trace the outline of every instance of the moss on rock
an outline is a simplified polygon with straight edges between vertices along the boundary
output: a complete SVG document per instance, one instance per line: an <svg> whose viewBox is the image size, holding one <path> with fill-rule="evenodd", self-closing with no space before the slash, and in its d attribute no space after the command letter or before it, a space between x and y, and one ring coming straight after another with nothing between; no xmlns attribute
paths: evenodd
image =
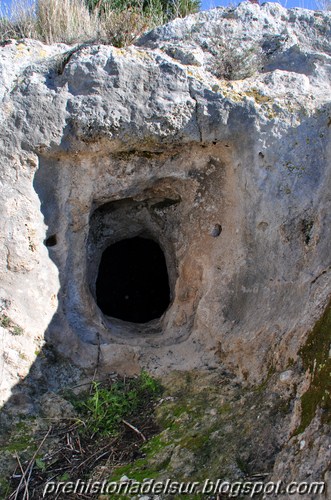
<svg viewBox="0 0 331 500"><path fill-rule="evenodd" d="M311 378L310 387L301 397L301 421L296 434L303 432L313 419L318 408L322 408L322 421L325 423L331 423L331 359L330 355L331 341L331 301L330 301L323 315L317 323L309 335L306 343L300 351L303 363L304 369L309 372Z"/></svg>
<svg viewBox="0 0 331 500"><path fill-rule="evenodd" d="M118 481L124 476L141 483L145 479L165 480L169 478L175 481L194 481L203 482L207 479L241 480L250 474L258 472L265 473L271 470L275 454L284 436L276 430L279 423L290 413L290 405L286 405L287 412L284 412L284 400L271 392L269 387L247 389L218 372L199 371L173 372L161 380L166 390L156 410L156 419L162 430L142 447L142 456L130 464L113 469L109 480Z"/></svg>

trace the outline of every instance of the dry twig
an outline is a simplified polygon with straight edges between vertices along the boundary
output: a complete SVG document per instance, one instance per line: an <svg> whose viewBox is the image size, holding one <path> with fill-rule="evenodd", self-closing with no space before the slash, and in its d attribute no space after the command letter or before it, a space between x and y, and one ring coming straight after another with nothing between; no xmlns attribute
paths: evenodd
<svg viewBox="0 0 331 500"><path fill-rule="evenodd" d="M25 488L26 486L27 488L27 483L26 481L24 471L18 455L16 452L16 457L19 467L21 471L22 475L21 477L24 477Z"/></svg>
<svg viewBox="0 0 331 500"><path fill-rule="evenodd" d="M140 431L134 426L125 420L122 420L123 423L128 427L138 434L142 439L144 441L146 441L146 437L143 435L141 431Z"/></svg>
<svg viewBox="0 0 331 500"><path fill-rule="evenodd" d="M23 486L23 481L25 484L25 491L23 496L23 500L28 500L28 484L30 479L33 466L38 453L42 447L44 443L51 431L52 427L50 427L41 442L30 461L26 469L23 473L20 481L18 486L14 492L10 495L9 500L17 500L19 492L22 490ZM28 479L26 480L27 475Z"/></svg>

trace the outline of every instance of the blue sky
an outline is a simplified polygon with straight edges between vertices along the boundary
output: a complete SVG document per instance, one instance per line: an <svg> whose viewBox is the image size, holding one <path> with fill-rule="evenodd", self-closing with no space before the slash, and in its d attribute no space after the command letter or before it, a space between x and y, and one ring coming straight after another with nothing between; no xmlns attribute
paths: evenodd
<svg viewBox="0 0 331 500"><path fill-rule="evenodd" d="M282 0L278 2L285 7L290 8L295 7L299 7L311 9L318 9L317 5L316 0ZM203 10L218 6L226 6L229 2L229 0L202 0L202 8ZM265 0L260 0L261 4L265 2ZM239 3L238 1L234 3Z"/></svg>
<svg viewBox="0 0 331 500"><path fill-rule="evenodd" d="M278 2L287 8L296 7L300 7L312 9L317 9L318 5L315 0L282 0ZM201 5L203 10L218 6L224 6L228 4L231 0L202 0ZM11 3L15 3L16 0L0 0L1 11L5 11L8 7L10 10ZM31 0L26 0L24 1L28 2ZM234 3L239 3L235 1Z"/></svg>

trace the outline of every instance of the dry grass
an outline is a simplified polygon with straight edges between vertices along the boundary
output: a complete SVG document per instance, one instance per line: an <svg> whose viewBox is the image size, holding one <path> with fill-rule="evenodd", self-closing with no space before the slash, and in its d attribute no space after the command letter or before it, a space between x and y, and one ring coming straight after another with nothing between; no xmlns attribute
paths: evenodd
<svg viewBox="0 0 331 500"><path fill-rule="evenodd" d="M25 0L18 0L11 15L7 12L0 12L0 42L10 39L29 38L37 39L49 44L60 42L71 44L86 42L100 41L118 46L124 46L131 42L146 30L156 26L155 22L151 27L152 17L137 9L128 9L122 12L110 10L101 13L97 10L89 12L84 0L39 0L31 5Z"/></svg>
<svg viewBox="0 0 331 500"><path fill-rule="evenodd" d="M119 47L123 47L133 43L135 40L145 32L163 23L163 19L162 14L155 11L151 11L143 12L143 10L139 8L131 8L121 11L112 10L102 13L99 19L99 32L98 37L102 42L109 43L110 40L113 45Z"/></svg>
<svg viewBox="0 0 331 500"><path fill-rule="evenodd" d="M98 31L98 19L96 14L90 13L83 0L39 0L36 5L36 26L39 37L48 44L58 42L62 42L70 44L85 41L96 38Z"/></svg>
<svg viewBox="0 0 331 500"><path fill-rule="evenodd" d="M143 8L143 4L120 10L115 8L99 9L89 10L84 0L37 0L31 4L28 0L17 0L10 16L8 11L0 11L0 41L11 39L30 38L37 39L49 44L60 42L71 44L86 42L95 42L99 41L121 47L132 43L138 36L164 22L164 16L161 9L159 0L150 0L149 8Z"/></svg>
<svg viewBox="0 0 331 500"><path fill-rule="evenodd" d="M3 41L12 38L38 38L36 29L35 10L35 5L27 0L19 0L12 3L12 8L11 17L9 11L5 8L0 7L0 40Z"/></svg>
<svg viewBox="0 0 331 500"><path fill-rule="evenodd" d="M318 0L316 1L318 8L319 6L320 10L327 11L331 11L331 0Z"/></svg>

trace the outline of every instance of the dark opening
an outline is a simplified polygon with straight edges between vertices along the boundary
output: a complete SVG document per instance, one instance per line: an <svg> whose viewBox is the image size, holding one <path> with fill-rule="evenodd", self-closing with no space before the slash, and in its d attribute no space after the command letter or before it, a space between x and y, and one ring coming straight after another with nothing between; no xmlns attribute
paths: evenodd
<svg viewBox="0 0 331 500"><path fill-rule="evenodd" d="M144 323L161 316L170 304L170 291L165 257L160 247L155 241L140 237L135 237L117 242L108 247L103 253L100 264L96 284L96 291L97 303L103 313L109 316L134 323Z"/></svg>
<svg viewBox="0 0 331 500"><path fill-rule="evenodd" d="M57 238L55 234L46 238L46 240L44 242L47 247L51 247L56 245L57 243Z"/></svg>

